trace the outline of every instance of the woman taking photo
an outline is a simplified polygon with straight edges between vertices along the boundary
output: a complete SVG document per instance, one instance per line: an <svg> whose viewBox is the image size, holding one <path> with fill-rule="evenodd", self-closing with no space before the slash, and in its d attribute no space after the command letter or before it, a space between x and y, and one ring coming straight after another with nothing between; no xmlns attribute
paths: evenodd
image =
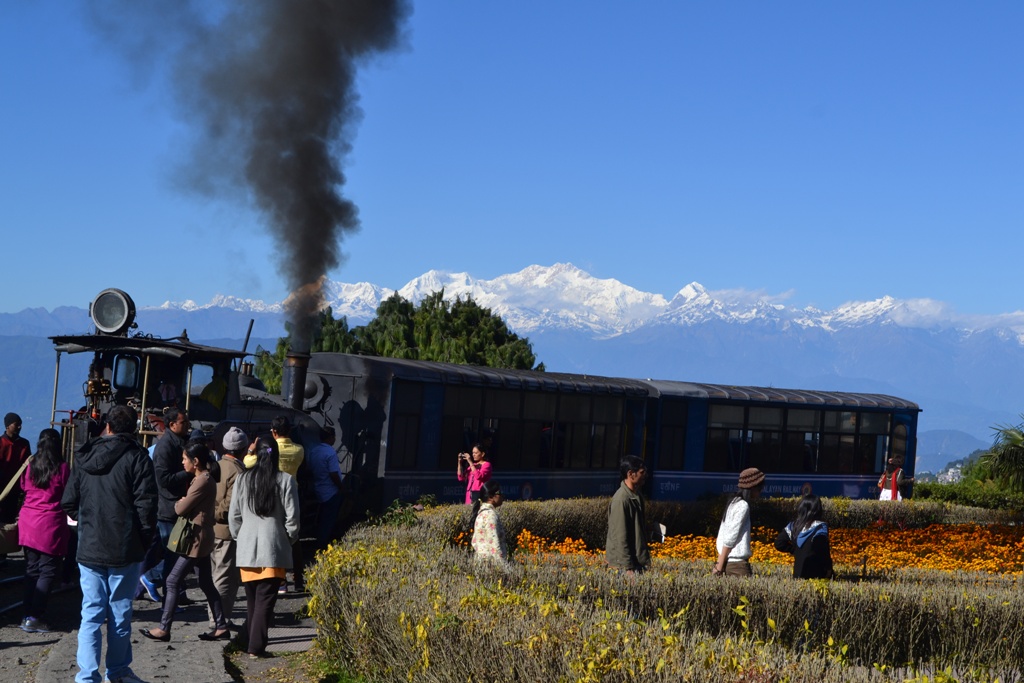
<svg viewBox="0 0 1024 683"><path fill-rule="evenodd" d="M747 468L740 473L737 491L724 512L716 542L718 558L713 569L713 575L748 576L752 574L749 559L751 555L751 530L750 509L751 503L760 497L765 477L764 473L756 468Z"/></svg>
<svg viewBox="0 0 1024 683"><path fill-rule="evenodd" d="M491 479L491 464L486 461L486 452L481 444L477 443L473 446L471 454L460 453L458 457L457 472L458 481L467 483L465 504L473 504L479 499L480 491L483 484Z"/></svg>
<svg viewBox="0 0 1024 683"><path fill-rule="evenodd" d="M775 542L776 550L794 555L794 578L833 578L833 564L830 552L828 529L824 521L823 508L820 497L809 494L802 497L798 504L795 519L780 532Z"/></svg>
<svg viewBox="0 0 1024 683"><path fill-rule="evenodd" d="M215 538L213 529L216 497L216 483L219 478L219 466L213 459L207 446L202 441L192 440L186 445L182 457L183 469L194 476L185 495L175 503L174 509L176 514L193 522L196 527L196 538L186 553L178 556L169 575L165 580L165 599L159 628L139 630L148 639L164 642L170 641L170 631L178 601L179 587L193 569L198 571L199 586L206 597L215 623L215 631L198 634L201 640L229 640L230 636L218 591L213 583L210 556L214 546Z"/></svg>
<svg viewBox="0 0 1024 683"><path fill-rule="evenodd" d="M488 481L480 488L480 497L473 506L472 524L473 528L472 547L477 561L488 561L503 564L508 563L508 549L504 530L496 509L503 503L503 497L498 482Z"/></svg>
<svg viewBox="0 0 1024 683"><path fill-rule="evenodd" d="M36 452L20 479L20 485L25 495L18 522L18 535L25 557L25 577L23 606L24 618L19 626L26 632L49 632L43 619L52 585L62 566L62 560L68 550L70 531L66 523L67 518L60 505L63 494L70 477L70 470L62 455L60 434L55 429L45 429L40 432Z"/></svg>
<svg viewBox="0 0 1024 683"><path fill-rule="evenodd" d="M292 565L292 546L299 538L299 501L298 490L294 477L280 471L278 443L273 438L259 437L248 450L256 459L253 467L238 476L230 505L229 520L230 533L236 542L236 564L239 568L247 600L248 653L251 658L267 656L268 632L278 594L278 589Z"/></svg>

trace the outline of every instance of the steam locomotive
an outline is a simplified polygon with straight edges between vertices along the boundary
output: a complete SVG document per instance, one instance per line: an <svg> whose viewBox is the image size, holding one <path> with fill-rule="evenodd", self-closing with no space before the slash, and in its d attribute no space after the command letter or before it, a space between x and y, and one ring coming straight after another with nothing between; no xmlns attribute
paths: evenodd
<svg viewBox="0 0 1024 683"><path fill-rule="evenodd" d="M140 414L140 438L146 444L159 434L164 406L174 403L186 409L193 423L218 442L229 427L238 426L252 437L267 432L273 416L286 415L298 426L299 441L316 439L320 427L332 427L345 484L345 516L379 509L396 499L414 501L427 495L442 503L463 501L465 488L455 478L457 455L477 443L484 445L507 497L523 499L612 494L618 485L618 461L625 452L641 456L650 464L649 495L662 499L692 499L733 489L738 471L754 465L769 473L766 495L797 495L806 492L855 498L875 497L878 477L890 457L902 463L907 476L914 475L918 405L889 395L733 386L501 369L333 353L289 354L284 371L284 395L271 394L254 375L247 351L198 345L183 337L165 339L134 333L135 304L124 291L107 288L89 306L95 334L51 337L57 352L57 378L62 354L92 353L83 406L58 417L55 379L53 423L63 429L69 453L97 431L107 410L118 402L134 406Z"/></svg>

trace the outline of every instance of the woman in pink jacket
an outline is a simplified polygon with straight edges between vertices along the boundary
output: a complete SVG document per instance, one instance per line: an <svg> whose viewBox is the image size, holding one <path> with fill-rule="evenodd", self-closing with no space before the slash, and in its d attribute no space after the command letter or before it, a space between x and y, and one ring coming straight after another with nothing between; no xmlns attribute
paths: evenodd
<svg viewBox="0 0 1024 683"><path fill-rule="evenodd" d="M491 464L486 461L486 453L483 446L478 443L473 446L471 454L460 453L458 457L457 473L458 481L467 483L465 503L472 504L478 500L480 495L480 489L491 477Z"/></svg>
<svg viewBox="0 0 1024 683"><path fill-rule="evenodd" d="M18 522L19 543L23 546L26 562L23 606L24 618L20 625L25 632L49 632L43 619L49 594L53 583L61 569L63 556L67 553L70 534L66 515L59 505L70 476L70 470L62 455L60 434L55 429L45 429L40 433L36 452L19 481L25 496Z"/></svg>

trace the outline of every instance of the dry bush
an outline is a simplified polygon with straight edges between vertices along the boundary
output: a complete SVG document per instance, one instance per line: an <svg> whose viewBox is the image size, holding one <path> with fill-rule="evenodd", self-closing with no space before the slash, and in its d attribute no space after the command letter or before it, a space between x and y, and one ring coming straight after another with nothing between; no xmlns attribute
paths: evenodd
<svg viewBox="0 0 1024 683"><path fill-rule="evenodd" d="M483 570L453 541L469 521L466 507L449 505L420 514L414 526L353 529L340 544L319 555L307 581L313 594L309 610L318 622L321 647L356 672L376 681L681 681L835 681L912 680L908 663L928 672L969 672L968 680L1019 680L1018 662L1024 661L1024 606L1017 578L934 572L889 572L878 580L860 583L795 581L783 571L742 581L710 577L706 563L658 559L649 573L628 578L610 571L599 557L520 555L511 571ZM524 528L552 538L585 538L603 545L607 500L582 500L510 504L500 510L510 538Z"/></svg>

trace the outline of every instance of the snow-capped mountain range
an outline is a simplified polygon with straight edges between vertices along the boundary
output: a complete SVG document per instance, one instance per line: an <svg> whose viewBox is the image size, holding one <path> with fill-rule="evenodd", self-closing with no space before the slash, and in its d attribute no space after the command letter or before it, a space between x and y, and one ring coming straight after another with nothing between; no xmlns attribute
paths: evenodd
<svg viewBox="0 0 1024 683"><path fill-rule="evenodd" d="M1024 312L995 316L956 316L944 303L928 299L898 300L888 296L871 301L849 303L827 312L812 307L790 308L758 293L735 291L711 292L695 281L683 286L670 300L659 294L640 291L617 280L596 278L567 262L548 267L534 266L489 280L474 279L470 274L431 270L396 290L367 283L328 282L325 286L326 298L336 316L346 315L353 323L371 319L380 303L396 292L416 304L429 294L443 289L447 299L470 296L478 303L501 315L517 333L528 335L540 330L571 330L587 332L596 338L606 338L633 331L646 325L696 325L714 321L743 324L758 323L784 328L791 325L833 331L844 327L883 324L925 329L958 329L964 333L992 329L1011 331L1024 344ZM159 309L191 311L220 308L256 313L282 313L282 304L222 295L202 306L190 300L163 303Z"/></svg>

